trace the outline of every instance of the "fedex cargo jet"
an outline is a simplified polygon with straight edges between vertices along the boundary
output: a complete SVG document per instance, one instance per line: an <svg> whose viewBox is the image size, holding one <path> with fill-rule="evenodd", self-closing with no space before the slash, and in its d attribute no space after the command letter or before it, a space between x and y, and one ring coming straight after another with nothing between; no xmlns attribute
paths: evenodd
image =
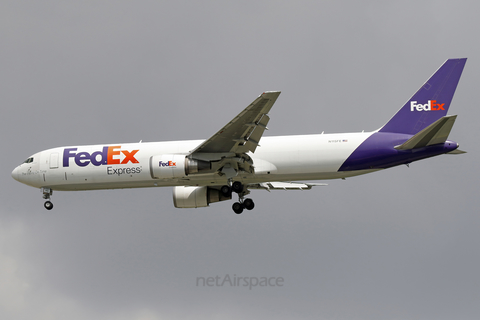
<svg viewBox="0 0 480 320"><path fill-rule="evenodd" d="M232 199L232 195L236 194L239 200L231 206L236 214L255 208L253 200L246 197L252 189L277 190L305 190L321 184L301 181L345 178L372 172L443 154L459 154L458 143L447 140L457 115L446 115L467 59L448 59L386 124L379 129L371 132L262 137L270 118L270 111L279 95L279 91L264 92L233 119L207 140L199 140L141 143L122 143L106 145L70 146L50 149L34 154L12 171L12 177L18 181L41 190L46 201L44 205L47 210L54 208L50 198L54 190L63 191L173 186L173 204L178 208L207 207L210 203Z"/></svg>

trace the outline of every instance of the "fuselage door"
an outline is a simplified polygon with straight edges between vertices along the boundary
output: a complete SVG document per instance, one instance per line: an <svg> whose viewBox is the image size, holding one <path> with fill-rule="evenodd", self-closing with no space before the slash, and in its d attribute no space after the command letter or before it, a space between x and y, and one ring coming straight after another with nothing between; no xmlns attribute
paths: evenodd
<svg viewBox="0 0 480 320"><path fill-rule="evenodd" d="M53 169L58 168L59 154L57 153L51 153L50 155L50 159L49 163L50 165L50 169Z"/></svg>

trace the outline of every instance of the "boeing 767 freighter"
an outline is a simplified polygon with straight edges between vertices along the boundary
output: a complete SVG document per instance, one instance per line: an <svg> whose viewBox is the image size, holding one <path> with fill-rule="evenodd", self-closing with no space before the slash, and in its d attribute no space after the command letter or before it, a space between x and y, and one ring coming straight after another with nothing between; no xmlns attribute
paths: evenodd
<svg viewBox="0 0 480 320"><path fill-rule="evenodd" d="M173 201L176 208L188 208L207 207L210 203L232 199L232 194L238 194L238 201L233 204L233 211L238 214L254 208L254 201L247 197L251 189L280 190L310 189L318 183L292 181L336 179L350 177L380 170L443 154L459 154L458 144L447 139L457 116L447 113L466 61L462 58L448 60L436 71L389 121L379 129L371 132L281 136L262 137L270 119L269 112L281 92L277 91L264 92L239 114L207 140L199 140L139 143L123 143L107 145L71 146L50 149L34 154L12 171L12 177L18 181L41 190L46 201L44 205L47 210L54 208L50 198L54 190L63 191L173 186Z"/></svg>

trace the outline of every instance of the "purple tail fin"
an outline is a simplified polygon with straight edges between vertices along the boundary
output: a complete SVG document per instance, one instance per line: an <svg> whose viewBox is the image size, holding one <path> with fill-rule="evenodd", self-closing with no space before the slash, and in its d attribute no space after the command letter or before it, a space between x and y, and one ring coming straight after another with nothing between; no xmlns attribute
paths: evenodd
<svg viewBox="0 0 480 320"><path fill-rule="evenodd" d="M388 122L378 132L385 132L402 133L414 135L447 114L448 110L465 64L467 59L464 58L460 59L448 59Z"/></svg>

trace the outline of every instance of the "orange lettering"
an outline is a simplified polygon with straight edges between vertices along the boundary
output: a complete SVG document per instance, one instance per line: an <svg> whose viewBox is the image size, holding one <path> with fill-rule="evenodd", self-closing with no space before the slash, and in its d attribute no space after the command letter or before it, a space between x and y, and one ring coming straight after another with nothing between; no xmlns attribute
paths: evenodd
<svg viewBox="0 0 480 320"><path fill-rule="evenodd" d="M140 150L134 150L131 152L124 150L120 151L125 155L125 157L121 163L122 164L127 164L129 161L133 163L139 163L139 161L133 156Z"/></svg>
<svg viewBox="0 0 480 320"><path fill-rule="evenodd" d="M120 164L120 160L118 159L113 159L113 156L120 155L120 151L114 151L114 149L117 149L121 147L122 146L110 146L109 148L108 146L107 163L108 164Z"/></svg>

